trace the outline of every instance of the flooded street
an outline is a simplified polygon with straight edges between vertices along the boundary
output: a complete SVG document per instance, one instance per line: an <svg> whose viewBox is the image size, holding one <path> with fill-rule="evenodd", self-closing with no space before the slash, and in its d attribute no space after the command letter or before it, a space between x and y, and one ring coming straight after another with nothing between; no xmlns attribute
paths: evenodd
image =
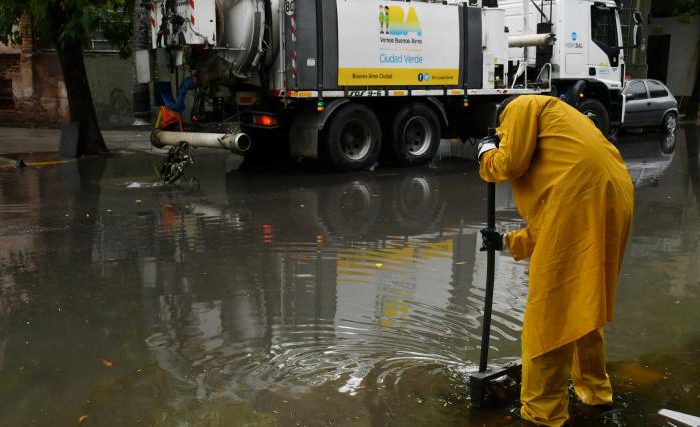
<svg viewBox="0 0 700 427"><path fill-rule="evenodd" d="M518 425L505 408L471 410L466 383L478 365L486 265L477 234L486 224L486 185L479 179L475 162L446 155L460 147L443 147L445 156L426 168L376 170L342 175L321 173L303 165L249 167L222 153L197 153L186 182L167 187L155 185L160 156L137 153L20 170L0 169L0 425L92 425L401 426ZM575 404L571 407L573 425L669 425L656 412L663 407L700 416L700 128L679 128L675 139L658 133L627 134L618 143L636 186L635 216L618 289L615 321L607 329L607 348L616 401L615 409L601 414ZM518 358L527 286L528 264L497 255L490 361L498 366ZM497 225L505 230L522 226L508 188L497 187Z"/></svg>

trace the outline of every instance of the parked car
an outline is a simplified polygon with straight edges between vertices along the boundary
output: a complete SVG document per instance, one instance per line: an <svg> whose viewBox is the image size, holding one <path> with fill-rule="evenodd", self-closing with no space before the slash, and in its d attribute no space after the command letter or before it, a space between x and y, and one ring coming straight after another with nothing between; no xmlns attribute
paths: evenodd
<svg viewBox="0 0 700 427"><path fill-rule="evenodd" d="M634 79L627 83L623 91L626 96L625 118L622 128L660 127L664 131L671 134L675 132L678 114L678 106L677 101L665 85L658 80L646 79Z"/></svg>

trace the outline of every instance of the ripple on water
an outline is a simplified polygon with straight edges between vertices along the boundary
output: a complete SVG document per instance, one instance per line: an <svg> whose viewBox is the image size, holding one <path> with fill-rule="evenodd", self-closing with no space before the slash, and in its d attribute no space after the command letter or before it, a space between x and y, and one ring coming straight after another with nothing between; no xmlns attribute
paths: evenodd
<svg viewBox="0 0 700 427"><path fill-rule="evenodd" d="M266 289L271 284L255 282L261 279L253 277L247 291L238 291L229 295L230 300L217 300L204 303L188 302L186 313L180 321L165 315L147 342L153 351L171 354L166 359L183 365L168 367L180 372L179 377L194 387L200 382L210 392L220 392L234 384L253 390L302 390L331 382L338 385L337 391L354 394L369 382L378 384L390 378L399 383L403 372L418 367L438 365L456 372L469 372L476 365L480 341L484 287L481 267L455 265L454 241L461 239L477 245L473 236L447 235L399 244L392 244L376 249L336 246L324 249L323 256L317 256L317 245L276 244L265 252L281 256L294 249L295 259L285 258L284 268L293 270L288 282L272 286L289 301L257 301L257 286ZM491 339L493 360L512 358L517 355L525 289L521 286L496 287ZM335 264L334 282L316 282L318 262ZM509 268L507 275L524 278L525 271L522 265L500 260L499 266ZM161 298L161 312L173 314L183 310L173 301ZM321 294L326 287L334 287L335 293L329 299ZM176 239L177 233L163 230L163 239ZM455 275L455 269L470 269L470 275ZM185 220L184 228L200 219ZM206 220L211 224L222 225L216 221Z"/></svg>

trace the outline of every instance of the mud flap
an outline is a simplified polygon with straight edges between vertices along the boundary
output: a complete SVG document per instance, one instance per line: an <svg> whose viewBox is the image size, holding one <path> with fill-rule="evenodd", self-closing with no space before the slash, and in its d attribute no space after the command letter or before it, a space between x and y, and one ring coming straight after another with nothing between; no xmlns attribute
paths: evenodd
<svg viewBox="0 0 700 427"><path fill-rule="evenodd" d="M296 117L291 127L290 134L290 154L295 157L301 157L314 159L318 159L318 144L320 129L319 123L320 113L313 111L304 111Z"/></svg>

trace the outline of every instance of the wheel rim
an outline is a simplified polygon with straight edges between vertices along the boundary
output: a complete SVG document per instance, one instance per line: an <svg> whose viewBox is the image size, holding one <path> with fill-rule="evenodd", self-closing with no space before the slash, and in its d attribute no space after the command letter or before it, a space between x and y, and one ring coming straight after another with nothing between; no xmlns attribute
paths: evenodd
<svg viewBox="0 0 700 427"><path fill-rule="evenodd" d="M427 119L421 116L416 116L410 118L406 123L403 130L403 141L407 150L411 155L418 156L422 155L428 151L432 140L433 132L430 124Z"/></svg>
<svg viewBox="0 0 700 427"><path fill-rule="evenodd" d="M599 115L595 111L589 110L585 110L584 113L594 124L598 129L601 129L601 119Z"/></svg>
<svg viewBox="0 0 700 427"><path fill-rule="evenodd" d="M372 205L372 194L367 186L360 182L353 182L349 187L343 191L341 202L341 207L345 209L348 217L353 218L360 216L364 212L368 210Z"/></svg>
<svg viewBox="0 0 700 427"><path fill-rule="evenodd" d="M360 179L332 189L333 194L328 196L333 205L326 205L329 210L326 215L325 222L336 232L345 235L364 235L374 224L379 213L380 203L379 199L376 195L378 191L372 181L361 178Z"/></svg>
<svg viewBox="0 0 700 427"><path fill-rule="evenodd" d="M666 123L666 129L668 133L674 133L677 125L677 123L676 119L674 115L671 114L667 116Z"/></svg>
<svg viewBox="0 0 700 427"><path fill-rule="evenodd" d="M365 122L355 119L347 121L340 134L341 150L344 156L351 160L361 160L369 153L372 142L371 130Z"/></svg>
<svg viewBox="0 0 700 427"><path fill-rule="evenodd" d="M419 215L423 214L426 208L430 204L431 192L431 186L425 178L421 177L414 177L401 185L402 194L401 201L401 206L403 211L408 214L413 213Z"/></svg>
<svg viewBox="0 0 700 427"><path fill-rule="evenodd" d="M666 154L669 154L673 152L675 148L676 141L675 136L675 134L671 133L670 133L665 136L661 142L661 151Z"/></svg>

